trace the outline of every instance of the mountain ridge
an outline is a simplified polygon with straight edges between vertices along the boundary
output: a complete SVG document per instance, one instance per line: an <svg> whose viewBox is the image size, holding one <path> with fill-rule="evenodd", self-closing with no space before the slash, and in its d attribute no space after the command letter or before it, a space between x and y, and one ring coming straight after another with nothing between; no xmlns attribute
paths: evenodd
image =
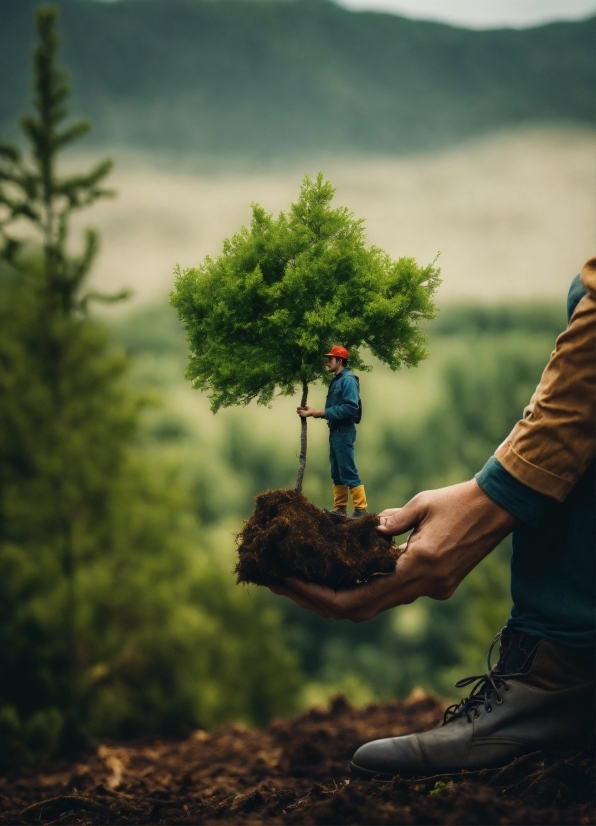
<svg viewBox="0 0 596 826"><path fill-rule="evenodd" d="M473 30L375 12L352 12L323 0L121 0L117 3L98 3L87 0L59 0L63 42L62 61L72 72L76 111L93 120L92 143L174 153L264 158L321 152L341 154L394 154L435 149L499 129L538 124L590 124L594 118L592 58L594 18L578 22L552 23L532 29ZM0 74L5 80L0 106L0 133L9 134L17 114L29 108L30 49L34 41L33 0L0 0Z"/></svg>

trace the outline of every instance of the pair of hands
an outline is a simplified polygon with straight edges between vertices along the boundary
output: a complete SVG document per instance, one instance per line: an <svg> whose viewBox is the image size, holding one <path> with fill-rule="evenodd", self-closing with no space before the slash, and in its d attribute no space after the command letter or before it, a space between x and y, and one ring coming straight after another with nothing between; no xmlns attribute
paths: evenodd
<svg viewBox="0 0 596 826"><path fill-rule="evenodd" d="M378 531L388 536L397 536L413 530L408 539L400 548L404 551L397 561L395 572L388 575L372 577L364 586L340 591L290 577L283 586L270 586L273 592L290 598L303 607L325 618L348 619L354 622L365 621L390 608L412 602L422 595L442 600L450 597L464 577L506 536L517 526L517 520L486 495L474 479L467 482L436 490L420 493L402 508L388 509L381 513Z"/></svg>

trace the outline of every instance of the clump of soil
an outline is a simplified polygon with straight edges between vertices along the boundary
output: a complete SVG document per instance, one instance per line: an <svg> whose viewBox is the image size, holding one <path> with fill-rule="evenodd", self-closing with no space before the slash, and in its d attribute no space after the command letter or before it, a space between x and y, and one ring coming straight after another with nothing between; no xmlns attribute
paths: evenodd
<svg viewBox="0 0 596 826"><path fill-rule="evenodd" d="M377 533L378 515L371 513L357 519L334 520L294 489L265 491L256 497L254 513L237 536L239 560L235 570L238 583L254 583L260 585L278 585L290 576L338 589L350 588L367 581L373 575L393 572L399 551L390 538Z"/></svg>
<svg viewBox="0 0 596 826"><path fill-rule="evenodd" d="M442 702L417 690L405 701L355 708L338 696L327 709L315 708L296 718L275 720L264 730L252 730L229 724L213 732L197 731L182 741L103 745L78 761L48 766L43 773L28 772L0 778L0 824L404 824L592 824L594 820L594 756L589 749L564 756L539 752L516 759L504 768L415 779L399 778L386 782L360 780L349 773L349 760L355 749L368 740L433 728L442 716Z"/></svg>

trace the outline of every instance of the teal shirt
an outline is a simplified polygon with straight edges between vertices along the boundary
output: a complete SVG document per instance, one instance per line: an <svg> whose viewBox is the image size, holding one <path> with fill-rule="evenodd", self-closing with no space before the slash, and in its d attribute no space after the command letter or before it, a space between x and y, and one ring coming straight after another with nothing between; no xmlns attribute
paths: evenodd
<svg viewBox="0 0 596 826"><path fill-rule="evenodd" d="M334 428L353 424L358 415L358 406L359 392L356 377L347 367L335 375L329 387L325 404L325 417L328 421L329 427Z"/></svg>

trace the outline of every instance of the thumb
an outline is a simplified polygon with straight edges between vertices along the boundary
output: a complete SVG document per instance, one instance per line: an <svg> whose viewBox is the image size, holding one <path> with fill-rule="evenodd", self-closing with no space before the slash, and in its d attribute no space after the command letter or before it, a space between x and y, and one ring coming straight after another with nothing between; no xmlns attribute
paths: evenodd
<svg viewBox="0 0 596 826"><path fill-rule="evenodd" d="M424 510L420 501L419 497L415 497L402 508L393 509L385 511L380 514L380 524L377 529L381 533L391 536L400 535L414 528L421 522L424 515Z"/></svg>

